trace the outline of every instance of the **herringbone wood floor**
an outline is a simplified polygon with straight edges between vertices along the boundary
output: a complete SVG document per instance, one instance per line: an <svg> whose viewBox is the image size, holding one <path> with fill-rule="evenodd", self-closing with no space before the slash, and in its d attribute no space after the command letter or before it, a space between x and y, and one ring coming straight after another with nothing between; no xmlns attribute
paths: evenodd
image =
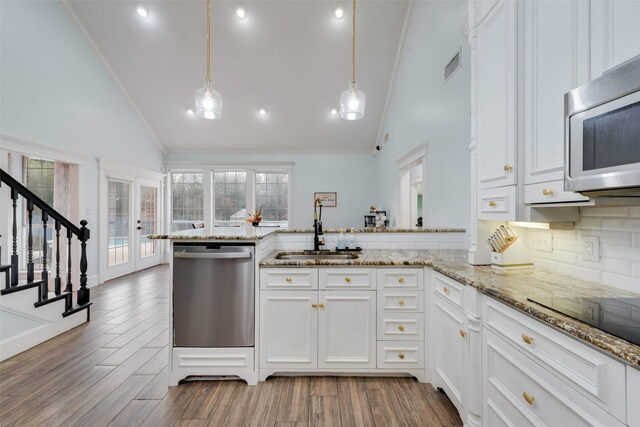
<svg viewBox="0 0 640 427"><path fill-rule="evenodd" d="M436 426L463 425L455 409L443 393L435 391L432 387L407 378L301 377L277 377L252 388L241 381L220 381L192 382L169 388L167 384L168 336L168 267L160 266L111 281L92 290L92 321L16 356L0 364L0 426L18 425L31 426L154 426L241 426Z"/></svg>

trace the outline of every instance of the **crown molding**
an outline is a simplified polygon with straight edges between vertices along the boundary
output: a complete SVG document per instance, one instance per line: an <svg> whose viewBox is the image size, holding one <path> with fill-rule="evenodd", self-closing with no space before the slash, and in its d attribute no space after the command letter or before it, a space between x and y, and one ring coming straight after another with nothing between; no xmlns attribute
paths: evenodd
<svg viewBox="0 0 640 427"><path fill-rule="evenodd" d="M139 108L115 71L107 59L98 46L95 40L91 35L80 19L74 11L68 0L59 0L68 14L89 43L94 52L100 60L109 74L121 91L142 123L150 134L153 140L160 149L163 154L167 152L166 148L148 121Z"/></svg>
<svg viewBox="0 0 640 427"><path fill-rule="evenodd" d="M290 154L333 154L337 155L346 154L373 154L370 149L366 148L350 149L323 149L311 148L307 149L303 148L292 149L282 148L228 148L206 147L189 147L179 148L173 147L167 149L166 155L187 153L192 154L254 154L258 155L271 154L281 154L285 155Z"/></svg>

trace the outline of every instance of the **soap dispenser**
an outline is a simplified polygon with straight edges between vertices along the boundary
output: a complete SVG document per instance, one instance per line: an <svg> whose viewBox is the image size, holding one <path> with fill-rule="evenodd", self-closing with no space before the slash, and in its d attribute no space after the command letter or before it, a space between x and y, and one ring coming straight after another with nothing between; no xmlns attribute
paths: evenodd
<svg viewBox="0 0 640 427"><path fill-rule="evenodd" d="M344 233L344 229L341 228L339 233L337 245L337 250L344 250L346 247L346 241Z"/></svg>

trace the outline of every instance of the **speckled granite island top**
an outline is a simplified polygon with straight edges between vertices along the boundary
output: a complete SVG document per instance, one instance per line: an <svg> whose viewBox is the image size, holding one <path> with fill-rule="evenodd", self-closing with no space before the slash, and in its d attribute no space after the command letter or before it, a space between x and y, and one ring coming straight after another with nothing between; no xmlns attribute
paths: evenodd
<svg viewBox="0 0 640 427"><path fill-rule="evenodd" d="M432 250L428 251L410 250L364 250L356 260L279 260L275 258L278 252L273 252L259 264L264 267L359 266L387 266L391 267L412 266L428 266L441 273L466 285L475 287L481 292L506 304L528 314L610 354L635 367L640 369L640 346L614 336L591 326L528 301L527 298L544 297L571 297L618 298L631 297L640 298L640 294L630 292L558 274L538 271L525 271L497 272L489 266L473 266L467 263L468 251L452 250Z"/></svg>
<svg viewBox="0 0 640 427"><path fill-rule="evenodd" d="M153 234L145 236L149 239L160 240L260 240L268 236L275 233L291 234L298 233L302 234L315 232L312 228L306 229L292 229L273 227L262 227L241 226L237 227L219 227L212 230L206 228L180 231L168 234ZM347 228L343 231L353 231L357 233L465 233L466 229L460 228L432 227L426 227L424 228ZM325 229L323 233L339 233L341 229Z"/></svg>

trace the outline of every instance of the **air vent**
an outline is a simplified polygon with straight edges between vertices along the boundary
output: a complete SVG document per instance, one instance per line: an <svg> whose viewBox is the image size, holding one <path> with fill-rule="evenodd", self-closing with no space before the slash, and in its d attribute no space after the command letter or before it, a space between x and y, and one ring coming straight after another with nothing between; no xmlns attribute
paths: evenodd
<svg viewBox="0 0 640 427"><path fill-rule="evenodd" d="M449 79L452 74L454 74L455 71L460 68L460 51L458 51L455 55L445 67L445 81Z"/></svg>

